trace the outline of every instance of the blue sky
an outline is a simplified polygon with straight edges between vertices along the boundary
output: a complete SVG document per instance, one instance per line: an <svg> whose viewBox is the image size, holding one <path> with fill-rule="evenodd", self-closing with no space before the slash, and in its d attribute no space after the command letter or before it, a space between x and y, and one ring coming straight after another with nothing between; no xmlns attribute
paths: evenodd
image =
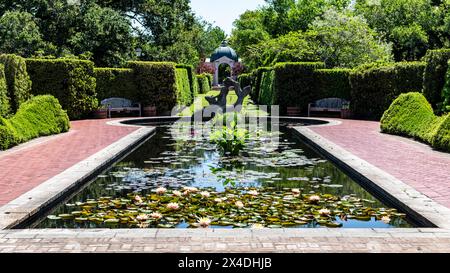
<svg viewBox="0 0 450 273"><path fill-rule="evenodd" d="M256 9L259 5L263 5L265 3L264 0L191 0L191 6L196 15L202 18L211 23L220 27L229 35L231 34L232 26L233 21L239 17L239 15L243 13L247 10L252 10Z"/></svg>

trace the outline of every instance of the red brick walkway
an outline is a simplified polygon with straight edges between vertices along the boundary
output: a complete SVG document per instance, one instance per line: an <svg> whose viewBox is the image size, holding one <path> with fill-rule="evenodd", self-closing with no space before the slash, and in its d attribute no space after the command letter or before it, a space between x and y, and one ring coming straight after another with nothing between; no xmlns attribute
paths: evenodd
<svg viewBox="0 0 450 273"><path fill-rule="evenodd" d="M0 206L5 204L70 167L92 155L123 137L136 130L136 127L127 127L107 125L105 120L84 120L71 122L71 128L70 132L56 137L45 142L21 149L14 152L4 154L0 156Z"/></svg>
<svg viewBox="0 0 450 273"><path fill-rule="evenodd" d="M340 120L343 124L334 126L310 127L313 131L333 142L362 159L383 170L416 189L442 205L450 208L450 154L434 151L429 146L404 138L380 133L379 122L348 120Z"/></svg>

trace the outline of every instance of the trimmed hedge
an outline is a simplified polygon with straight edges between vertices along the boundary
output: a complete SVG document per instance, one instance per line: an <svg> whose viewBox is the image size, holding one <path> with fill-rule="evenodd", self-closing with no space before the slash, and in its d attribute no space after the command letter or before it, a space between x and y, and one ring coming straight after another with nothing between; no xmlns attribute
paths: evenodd
<svg viewBox="0 0 450 273"><path fill-rule="evenodd" d="M443 87L442 93L442 97L443 101L441 107L440 106L440 111L445 112L450 112L450 59L448 62L448 67L446 75L444 89Z"/></svg>
<svg viewBox="0 0 450 273"><path fill-rule="evenodd" d="M94 72L96 80L96 91L98 100L101 101L106 98L119 97L128 99L134 101L139 101L139 98L137 96L137 91L135 82L134 77L134 73L132 69L118 68L95 68Z"/></svg>
<svg viewBox="0 0 450 273"><path fill-rule="evenodd" d="M5 116L9 113L10 109L10 103L9 101L7 88L5 76L4 71L4 67L1 63L0 66L0 117Z"/></svg>
<svg viewBox="0 0 450 273"><path fill-rule="evenodd" d="M213 83L213 77L214 77L213 75L208 73L204 73L207 77L209 83L210 89L212 89Z"/></svg>
<svg viewBox="0 0 450 273"><path fill-rule="evenodd" d="M93 62L89 61L74 59L26 59L28 72L32 80L32 95L50 94L57 98L71 119L78 119L87 116L90 112L98 107L98 102L96 96L96 81L94 73L94 66Z"/></svg>
<svg viewBox="0 0 450 273"><path fill-rule="evenodd" d="M197 81L198 79L199 92L200 94L204 94L208 93L211 89L211 88L207 74L199 74L201 75L196 75Z"/></svg>
<svg viewBox="0 0 450 273"><path fill-rule="evenodd" d="M352 70L350 69L337 69L318 69L314 71L314 81L316 91L314 93L314 100L326 98L342 98L347 100L351 100L351 87L349 79L349 76Z"/></svg>
<svg viewBox="0 0 450 273"><path fill-rule="evenodd" d="M265 105L273 105L277 103L277 94L275 88L275 70L271 69L273 70L268 70L261 73L261 76L259 92L259 98L258 100L260 104Z"/></svg>
<svg viewBox="0 0 450 273"><path fill-rule="evenodd" d="M27 65L24 58L11 54L4 54L0 56L0 64L4 64L4 70L8 93L8 96L10 100L10 106L13 113L17 111L21 104L27 100L31 97L31 81L29 76L27 72Z"/></svg>
<svg viewBox="0 0 450 273"><path fill-rule="evenodd" d="M158 106L158 112L170 111L177 103L177 88L175 63L169 62L128 62L128 67L133 69L134 73L137 90L137 95L143 106Z"/></svg>
<svg viewBox="0 0 450 273"><path fill-rule="evenodd" d="M448 67L448 62L450 58L450 49L441 49L439 50L429 50L426 55L424 59L426 62L426 67L424 71L423 78L423 93L427 99L431 104L436 111L439 107L439 105L442 101L442 91L444 87L445 81L445 77Z"/></svg>
<svg viewBox="0 0 450 273"><path fill-rule="evenodd" d="M397 98L383 115L380 125L382 132L410 137L430 144L435 148L450 152L450 115L439 117L434 114L433 109L425 97L421 93L415 92L411 92L402 94Z"/></svg>
<svg viewBox="0 0 450 273"><path fill-rule="evenodd" d="M253 71L253 81L255 88L252 88L251 95L250 93L251 98L255 99L259 101L260 97L260 92L261 84L263 73L269 71L273 70L273 68L271 67L260 67Z"/></svg>
<svg viewBox="0 0 450 273"><path fill-rule="evenodd" d="M187 70L190 87L191 93L191 97L194 98L199 94L199 88L198 81L195 74L194 69L194 67L190 65L180 64L179 64L175 67L179 68L183 68Z"/></svg>
<svg viewBox="0 0 450 273"><path fill-rule="evenodd" d="M254 74L250 73L246 73L248 74L242 74L238 76L238 81L240 84L242 88L249 86L253 87L252 88L252 90L250 93L250 97L254 100L256 101L259 98L255 97L254 96L254 89L256 88L254 82L255 79Z"/></svg>
<svg viewBox="0 0 450 273"><path fill-rule="evenodd" d="M351 88L351 102L350 106L354 115L359 118L372 119L377 120L382 116L384 111L388 109L393 100L402 93L414 91L420 91L422 88L422 76L426 64L422 62L400 62L391 64L372 64L359 67L353 70L349 76Z"/></svg>
<svg viewBox="0 0 450 273"><path fill-rule="evenodd" d="M187 106L192 104L193 100L193 96L192 96L189 78L189 74L187 69L183 68L176 68L175 79L176 77L177 95L177 103Z"/></svg>
<svg viewBox="0 0 450 273"><path fill-rule="evenodd" d="M40 136L55 134L68 131L69 127L69 119L66 113L62 108L57 99L49 95L35 96L22 104L14 116L8 119L0 117L0 149L4 150L18 144Z"/></svg>

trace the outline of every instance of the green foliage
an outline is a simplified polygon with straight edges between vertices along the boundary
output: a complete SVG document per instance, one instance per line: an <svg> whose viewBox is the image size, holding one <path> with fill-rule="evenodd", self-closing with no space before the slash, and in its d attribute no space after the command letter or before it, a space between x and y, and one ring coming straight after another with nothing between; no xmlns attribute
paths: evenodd
<svg viewBox="0 0 450 273"><path fill-rule="evenodd" d="M8 96L10 100L11 109L14 114L21 104L30 98L31 85L31 81L27 71L27 65L24 58L15 55L9 54L4 55L0 55L0 64L4 64L4 70L8 92Z"/></svg>
<svg viewBox="0 0 450 273"><path fill-rule="evenodd" d="M448 67L448 61L450 58L450 49L443 49L439 50L432 50L428 51L425 57L426 66L423 78L423 93L427 99L431 104L436 111L440 108L440 104L442 101L442 91L444 87L445 83L445 75L447 71Z"/></svg>
<svg viewBox="0 0 450 273"><path fill-rule="evenodd" d="M422 84L421 75L423 75L425 64L421 62L402 62L398 63L382 63L365 65L354 69L350 75L351 93L351 108L354 115L358 117L378 120L396 97L403 93L421 90Z"/></svg>
<svg viewBox="0 0 450 273"><path fill-rule="evenodd" d="M98 102L96 96L96 82L94 72L94 65L91 61L87 61L70 59L27 59L26 62L28 72L32 80L32 95L50 94L57 98L72 120L84 117L98 106Z"/></svg>
<svg viewBox="0 0 450 273"><path fill-rule="evenodd" d="M254 74L250 73L243 73L245 74L240 74L238 77L238 82L240 83L241 87L252 86L252 92L255 87L254 84L255 77L254 79ZM252 95L251 93L250 95Z"/></svg>
<svg viewBox="0 0 450 273"><path fill-rule="evenodd" d="M199 88L198 81L195 74L194 69L195 68L191 65L179 64L175 67L179 68L183 68L187 70L190 87L191 93L191 97L194 98L199 94Z"/></svg>
<svg viewBox="0 0 450 273"><path fill-rule="evenodd" d="M274 80L274 95L271 97L276 99L272 101L278 103L281 107L280 111L282 114L286 107L297 106L303 111L307 109L308 103L312 102L314 98L314 94L315 90L314 85L314 70L324 68L324 64L320 62L316 62L304 63L300 62L298 63L280 63L274 66L275 73Z"/></svg>
<svg viewBox="0 0 450 273"><path fill-rule="evenodd" d="M188 73L187 69L183 68L176 68L175 79L176 77L177 98L177 102L178 104L187 106L191 104L193 100L193 99L190 86Z"/></svg>
<svg viewBox="0 0 450 273"><path fill-rule="evenodd" d="M138 101L136 84L134 78L134 74L132 69L116 68L96 68L94 69L96 81L96 91L98 100L100 101L107 98L118 97L125 98L134 101Z"/></svg>
<svg viewBox="0 0 450 273"><path fill-rule="evenodd" d="M318 69L314 71L314 76L316 89L315 94L315 100L325 98L342 98L347 100L351 100L351 88L349 80L349 76L352 70L350 69L337 69Z"/></svg>
<svg viewBox="0 0 450 273"><path fill-rule="evenodd" d="M4 67L1 63L0 66L0 117L5 116L9 113L10 109L10 104L8 96L8 92L6 82L4 71Z"/></svg>
<svg viewBox="0 0 450 273"><path fill-rule="evenodd" d="M0 17L0 52L5 53L14 53L26 57L32 56L36 51L45 49L46 45L42 38L39 28L35 22L32 14L27 12L15 11L8 11Z"/></svg>
<svg viewBox="0 0 450 273"><path fill-rule="evenodd" d="M446 75L446 82L443 90L442 93L443 102L440 110L443 112L450 112L450 59L448 62L448 69Z"/></svg>
<svg viewBox="0 0 450 273"><path fill-rule="evenodd" d="M69 120L65 111L63 111L57 99L48 95L34 97L22 104L15 115L7 119L0 117L0 149L4 150L18 144L40 136L44 136L68 131L69 127Z"/></svg>
<svg viewBox="0 0 450 273"><path fill-rule="evenodd" d="M140 99L139 101L145 106L157 106L159 111L163 112L172 110L172 109L182 98L177 97L177 94L182 94L177 89L177 80L175 63L167 62L129 62L128 67L134 70L135 80L137 91L137 95Z"/></svg>
<svg viewBox="0 0 450 273"><path fill-rule="evenodd" d="M275 80L275 72L274 70L270 70L268 71L263 71L262 73L260 85L259 96L259 103L263 105L272 105L276 104L277 96L277 95L274 89L276 87L274 86Z"/></svg>
<svg viewBox="0 0 450 273"><path fill-rule="evenodd" d="M253 81L254 88L252 88L252 90L250 94L251 97L256 100L259 101L260 95L261 83L263 75L263 73L269 71L273 70L273 68L271 67L260 67L253 71Z"/></svg>
<svg viewBox="0 0 450 273"><path fill-rule="evenodd" d="M237 113L234 112L216 116L214 122L219 123L221 126L213 131L210 136L210 142L217 144L225 155L237 156L240 152L245 146L245 142L249 135L247 130L243 128L239 128L238 125L239 120L243 118Z"/></svg>
<svg viewBox="0 0 450 273"><path fill-rule="evenodd" d="M196 75L196 77L198 81L199 88L199 92L200 94L204 94L208 93L211 89L211 85L210 87L208 76L205 74L199 74L201 75Z"/></svg>
<svg viewBox="0 0 450 273"><path fill-rule="evenodd" d="M409 93L401 94L392 104L384 114L381 120L381 128L382 132L410 137L420 140L431 145L435 148L450 152L450 115L439 117L434 114L433 109L426 99L421 93L413 92Z"/></svg>

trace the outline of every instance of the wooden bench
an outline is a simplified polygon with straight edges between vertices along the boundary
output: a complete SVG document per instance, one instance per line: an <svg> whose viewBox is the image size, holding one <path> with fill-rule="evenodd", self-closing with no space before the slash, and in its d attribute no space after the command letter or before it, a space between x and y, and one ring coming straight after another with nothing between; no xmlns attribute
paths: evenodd
<svg viewBox="0 0 450 273"><path fill-rule="evenodd" d="M114 112L122 113L139 112L139 116L142 116L141 109L141 104L139 103L135 103L130 100L123 98L119 98L115 97L117 98L111 98L105 99L101 101L101 105L107 108L108 110L108 117L111 118L111 113Z"/></svg>
<svg viewBox="0 0 450 273"><path fill-rule="evenodd" d="M339 113L343 119L344 117L344 111L345 113L345 117L347 117L348 113L347 114L349 107L349 101L339 98L327 98L319 100L318 100L313 103L308 104L308 117L310 117L312 112L324 112Z"/></svg>

